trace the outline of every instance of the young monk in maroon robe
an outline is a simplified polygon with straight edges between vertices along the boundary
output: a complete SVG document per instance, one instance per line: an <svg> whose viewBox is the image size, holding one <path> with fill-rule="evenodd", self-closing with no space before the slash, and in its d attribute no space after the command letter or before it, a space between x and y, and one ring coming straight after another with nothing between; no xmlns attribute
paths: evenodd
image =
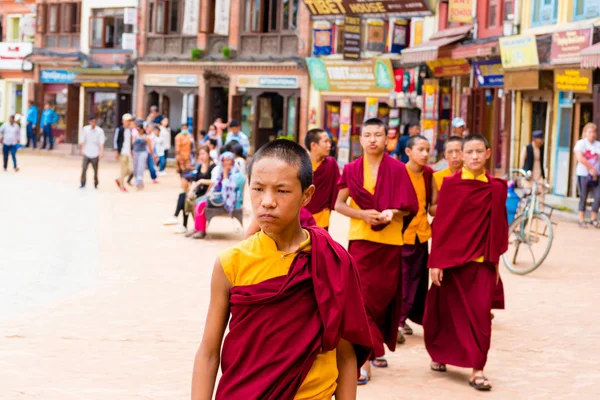
<svg viewBox="0 0 600 400"><path fill-rule="evenodd" d="M339 184L340 191L336 203L336 211L350 218L349 241L348 250L356 262L361 280L365 305L367 309L374 347L372 364L377 367L386 367L384 342L391 351L395 350L402 300L402 273L403 217L416 214L418 209L417 198L404 164L386 155L387 126L377 118L365 121L361 129L360 142L364 152L364 156L345 166ZM370 365L366 364L358 383L364 384L369 380Z"/></svg>
<svg viewBox="0 0 600 400"><path fill-rule="evenodd" d="M357 271L349 254L320 227L302 229L299 217L301 208L309 202L313 193L311 161L306 151L299 144L286 140L276 140L265 145L256 154L248 172L253 212L261 231L221 253L215 264L211 285L211 298L202 342L196 356L192 382L192 400L211 400L218 368L221 364L222 374L216 392L216 400L242 400L327 399L335 395L336 399L356 399L356 381L358 366L368 358L372 344ZM223 336L229 320L229 332L223 342Z"/></svg>
<svg viewBox="0 0 600 400"><path fill-rule="evenodd" d="M425 345L432 359L431 368L436 371L446 372L446 364L472 369L472 375L469 381L470 385L479 390L491 390L491 384L483 374L491 339L491 323L490 314L494 292L499 279L498 268L499 258L508 248L508 228L506 210L507 185L505 181L491 176L485 171L485 162L492 155L485 137L478 135L470 135L465 138L463 145L464 168L445 180L439 195L437 212L433 225L431 252L428 265L433 283L427 297L424 324Z"/></svg>
<svg viewBox="0 0 600 400"><path fill-rule="evenodd" d="M306 148L309 152L312 163L313 171L313 180L315 187L315 193L306 207L312 214L318 226L328 230L331 212L334 209L338 191L337 186L340 175L339 168L337 162L334 158L329 156L331 149L332 141L324 130L316 128L308 131L305 140L305 144Z"/></svg>
<svg viewBox="0 0 600 400"><path fill-rule="evenodd" d="M452 136L444 143L444 156L448 163L448 168L434 173L433 176L435 183L432 187L432 194L431 205L429 209L430 215L435 216L437 209L437 200L439 191L441 190L444 179L453 175L463 167L463 162L462 147L463 141L462 137ZM503 283L501 277L495 289L492 306L492 309L505 309ZM494 314L492 312L489 317L494 318Z"/></svg>
<svg viewBox="0 0 600 400"><path fill-rule="evenodd" d="M431 228L427 215L432 193L433 170L427 166L429 161L430 145L427 139L420 135L414 135L407 142L405 150L409 160L406 166L407 171L416 193L419 206L418 212L407 224L404 234L404 244L402 250L403 267L402 290L403 299L402 310L399 325L400 332L405 335L412 335L412 329L406 322L407 318L420 325L422 321L425 307L425 301L429 284L429 275L427 267L428 255L428 242L431 236ZM402 342L403 336L399 336L399 342Z"/></svg>

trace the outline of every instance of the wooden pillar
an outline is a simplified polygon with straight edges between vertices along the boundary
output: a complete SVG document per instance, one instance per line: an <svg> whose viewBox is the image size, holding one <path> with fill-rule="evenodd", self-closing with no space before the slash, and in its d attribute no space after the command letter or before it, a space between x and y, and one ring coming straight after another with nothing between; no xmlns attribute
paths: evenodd
<svg viewBox="0 0 600 400"><path fill-rule="evenodd" d="M290 96L289 94L283 96L283 114L282 133L283 131L286 136L289 134L287 131L288 113L289 115L288 105L289 105L288 101Z"/></svg>
<svg viewBox="0 0 600 400"><path fill-rule="evenodd" d="M257 145L258 131L260 115L260 105L258 101L258 97L260 97L255 93L252 94L252 99L254 107L254 117L252 130L251 135L253 138L253 145L255 152L258 148Z"/></svg>

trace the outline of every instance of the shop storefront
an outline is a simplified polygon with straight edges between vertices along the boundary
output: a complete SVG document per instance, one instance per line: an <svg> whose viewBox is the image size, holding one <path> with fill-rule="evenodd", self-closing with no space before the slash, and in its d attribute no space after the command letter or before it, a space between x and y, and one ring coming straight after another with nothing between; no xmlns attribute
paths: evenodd
<svg viewBox="0 0 600 400"><path fill-rule="evenodd" d="M20 114L26 115L29 100L33 98L33 74L31 70L31 64L25 61L25 57L31 53L32 49L32 43L17 43L0 43L0 86L0 122L7 121L10 115ZM22 132L23 140L26 136L25 129L25 124L22 124Z"/></svg>
<svg viewBox="0 0 600 400"><path fill-rule="evenodd" d="M149 112L151 106L157 106L161 115L165 117L169 118L171 128L174 132L178 131L180 126L184 123L188 124L190 131L196 133L198 124L198 95L199 77L195 74L169 74L147 73L139 76L144 88L143 95L143 105L141 115L139 111L137 116L145 119Z"/></svg>
<svg viewBox="0 0 600 400"><path fill-rule="evenodd" d="M232 96L232 118L241 122L241 131L249 136L252 152L259 148L266 143L275 139L283 137L296 141L300 140L299 131L301 91L300 86L302 77L290 75L234 75L236 94Z"/></svg>
<svg viewBox="0 0 600 400"><path fill-rule="evenodd" d="M40 69L40 79L41 85L39 89L41 94L41 101L37 101L41 113L45 103L49 103L59 117L58 122L54 125L52 130L55 143L78 143L79 119L79 107L80 103L79 94L79 86L73 82L77 74L66 69Z"/></svg>
<svg viewBox="0 0 600 400"><path fill-rule="evenodd" d="M342 165L359 157L362 152L359 141L360 127L365 120L371 118L379 118L394 127L396 136L400 128L400 113L396 105L395 96L389 96L394 93L395 81L393 68L390 58L377 58L358 61L348 61L317 58L308 58L307 63L312 82L310 93L309 116L309 128L320 127L328 131L337 142L338 152L338 162Z"/></svg>
<svg viewBox="0 0 600 400"><path fill-rule="evenodd" d="M108 69L72 69L75 74L74 82L79 85L80 103L79 133L87 122L89 115L95 115L99 126L105 131L107 148L112 148L114 133L120 124L121 115L125 113L132 113L131 104L132 95L131 76L127 71Z"/></svg>

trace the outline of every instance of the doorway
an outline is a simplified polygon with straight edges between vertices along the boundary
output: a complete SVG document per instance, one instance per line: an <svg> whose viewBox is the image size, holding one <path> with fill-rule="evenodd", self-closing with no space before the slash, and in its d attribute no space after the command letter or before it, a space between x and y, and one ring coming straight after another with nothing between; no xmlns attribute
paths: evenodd
<svg viewBox="0 0 600 400"><path fill-rule="evenodd" d="M229 87L210 87L210 104L208 112L209 117L206 125L212 124L218 117L225 123L228 119L229 95Z"/></svg>
<svg viewBox="0 0 600 400"><path fill-rule="evenodd" d="M258 97L257 112L258 125L257 134L255 138L255 148L258 149L270 141L274 140L280 136L284 136L283 127L283 119L284 97L277 93L267 92L262 94Z"/></svg>

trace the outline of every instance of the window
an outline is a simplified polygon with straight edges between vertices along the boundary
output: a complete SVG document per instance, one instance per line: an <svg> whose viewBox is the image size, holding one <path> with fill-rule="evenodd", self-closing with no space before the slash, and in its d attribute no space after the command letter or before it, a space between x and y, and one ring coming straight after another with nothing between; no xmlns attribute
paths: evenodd
<svg viewBox="0 0 600 400"><path fill-rule="evenodd" d="M45 4L38 4L37 6L36 19L36 32L39 33L45 33L46 31L46 12L47 8Z"/></svg>
<svg viewBox="0 0 600 400"><path fill-rule="evenodd" d="M558 0L532 0L532 26L536 26L545 25L549 24L556 23L557 19L558 9Z"/></svg>
<svg viewBox="0 0 600 400"><path fill-rule="evenodd" d="M58 32L59 22L59 7L61 7L57 4L53 4L49 6L48 23L48 32L51 33L56 33Z"/></svg>
<svg viewBox="0 0 600 400"><path fill-rule="evenodd" d="M156 34L177 34L181 32L182 26L182 19L184 2L180 0L152 0L149 4L149 32Z"/></svg>
<svg viewBox="0 0 600 400"><path fill-rule="evenodd" d="M500 0L489 0L488 9L488 19L487 24L488 28L495 27L498 25L497 17L498 9L498 4Z"/></svg>
<svg viewBox="0 0 600 400"><path fill-rule="evenodd" d="M504 19L507 20L513 20L514 18L514 8L513 1L511 0L505 0L504 3Z"/></svg>
<svg viewBox="0 0 600 400"><path fill-rule="evenodd" d="M122 46L122 39L123 33L133 33L133 26L124 23L124 9L97 9L93 11L93 15L90 19L90 47L95 48L109 48L120 49Z"/></svg>
<svg viewBox="0 0 600 400"><path fill-rule="evenodd" d="M17 15L10 15L7 17L6 38L6 42L20 42L22 38L20 27L21 17Z"/></svg>
<svg viewBox="0 0 600 400"><path fill-rule="evenodd" d="M65 3L61 5L61 27L60 31L66 33L80 33L80 3Z"/></svg>
<svg viewBox="0 0 600 400"><path fill-rule="evenodd" d="M575 0L575 6L573 19L577 20L581 19L585 19L592 18L600 16L600 0Z"/></svg>
<svg viewBox="0 0 600 400"><path fill-rule="evenodd" d="M297 26L298 0L245 0L244 19L244 32L266 33L295 30Z"/></svg>

